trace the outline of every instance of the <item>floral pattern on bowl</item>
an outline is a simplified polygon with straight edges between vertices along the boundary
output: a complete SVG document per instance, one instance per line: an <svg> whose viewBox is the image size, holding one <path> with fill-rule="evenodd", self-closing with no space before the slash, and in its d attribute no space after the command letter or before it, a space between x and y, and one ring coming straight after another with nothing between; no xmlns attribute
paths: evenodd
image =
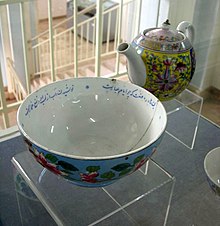
<svg viewBox="0 0 220 226"><path fill-rule="evenodd" d="M156 146L160 141L152 146L139 153L134 157L128 156L120 160L115 161L110 159L110 160L105 162L105 164L101 161L91 161L91 164L88 164L88 161L78 163L80 162L78 160L70 159L63 160L61 156L54 154L49 153L33 144L28 140L25 137L24 140L27 145L28 149L32 154L38 163L39 163L44 167L58 176L62 176L71 182L75 184L89 187L93 187L104 186L110 184L115 181L115 180L130 174L134 172L144 165L150 157L154 154L156 150ZM107 165L111 165L110 169Z"/></svg>
<svg viewBox="0 0 220 226"><path fill-rule="evenodd" d="M161 102L151 93L144 89L133 84L112 79L96 78L74 78L55 82L43 87L29 95L23 102L18 111L18 125L30 152L32 153L36 161L44 167L55 174L64 178L71 182L80 186L95 187L107 185L134 172L142 166L155 151L161 140L165 131L167 121L167 117L165 109Z"/></svg>

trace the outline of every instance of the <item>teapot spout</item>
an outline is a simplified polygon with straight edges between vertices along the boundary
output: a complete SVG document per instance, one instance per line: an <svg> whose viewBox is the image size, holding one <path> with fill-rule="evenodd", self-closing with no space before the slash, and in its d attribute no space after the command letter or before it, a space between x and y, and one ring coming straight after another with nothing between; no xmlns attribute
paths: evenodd
<svg viewBox="0 0 220 226"><path fill-rule="evenodd" d="M136 51L135 49L131 44L124 42L119 45L117 49L118 53L125 55L127 57L128 73L129 80L133 83L137 85L142 87L145 85L146 79L146 68L144 63L141 57Z"/></svg>

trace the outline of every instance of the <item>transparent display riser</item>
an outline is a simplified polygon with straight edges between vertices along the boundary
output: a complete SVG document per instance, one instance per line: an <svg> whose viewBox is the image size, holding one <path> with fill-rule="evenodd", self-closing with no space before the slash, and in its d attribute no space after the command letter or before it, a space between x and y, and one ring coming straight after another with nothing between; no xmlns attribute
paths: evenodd
<svg viewBox="0 0 220 226"><path fill-rule="evenodd" d="M174 99L169 101L163 102L163 104L167 112L168 121L166 131L167 135L168 134L188 148L192 150L196 139L197 131L199 124L200 117L203 104L203 98L190 91L186 89L179 95Z"/></svg>
<svg viewBox="0 0 220 226"><path fill-rule="evenodd" d="M23 225L69 225L73 226L90 225L104 225L108 226L113 225L127 226L146 225L166 225L168 217L175 182L175 178L171 175L154 161L150 159L143 167L130 175L125 177L110 185L105 187L95 188L88 188L76 186L65 180L53 174L44 168L34 160L30 153L25 151L16 155L12 159L14 171L14 179L18 203L21 219Z"/></svg>

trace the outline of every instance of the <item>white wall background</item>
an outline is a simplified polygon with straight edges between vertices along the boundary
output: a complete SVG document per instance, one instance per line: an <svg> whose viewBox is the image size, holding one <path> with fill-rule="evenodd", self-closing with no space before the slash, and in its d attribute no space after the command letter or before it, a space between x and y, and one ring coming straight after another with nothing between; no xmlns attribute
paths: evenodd
<svg viewBox="0 0 220 226"><path fill-rule="evenodd" d="M218 0L206 1L208 0L170 0L169 17L172 22L175 26L182 20L188 20L194 25L195 29L195 40L193 45L195 49L196 53L196 57L197 63L196 70L193 78L190 84L202 91L212 86L220 90L220 1Z"/></svg>
<svg viewBox="0 0 220 226"><path fill-rule="evenodd" d="M158 0L143 0L142 2L143 8L142 6L141 19L140 29L141 31L148 28L161 26L164 21L168 18L169 6L169 1L167 0L162 0L164 1Z"/></svg>
<svg viewBox="0 0 220 226"><path fill-rule="evenodd" d="M7 80L5 74L6 76L5 60L5 56L4 58L5 52L4 47L3 36L2 27L0 26L0 67L3 80L3 85L6 86L7 86ZM1 16L0 18L0 24L1 26Z"/></svg>
<svg viewBox="0 0 220 226"><path fill-rule="evenodd" d="M194 47L196 51L197 67L193 78L190 84L202 91L211 86L213 86L220 89L220 0L214 0L210 1L204 0L142 0L140 31L141 31L147 28L160 26L168 17L173 28L177 26L179 22L186 20L191 22L195 27L196 32L195 37ZM66 15L66 0L52 0L53 10L53 16L57 17ZM48 14L47 1L45 0L37 0L38 15L39 19L46 19ZM124 23L128 23L131 28L134 19L132 15L133 15L136 6L135 2L126 8L126 17L123 18ZM18 45L13 48L16 54L20 55L21 51L19 42L18 38L14 37L16 42ZM135 37L131 31L127 31L124 35L129 42ZM15 29L14 33L19 32L19 26L17 26L16 21L19 21L19 18L14 20L14 24L11 29ZM18 58L17 63L18 69L22 75L22 63ZM15 18L17 14L13 12L15 6L11 8L10 18ZM124 0L124 2L129 2L132 0ZM119 0L115 0L114 1L119 2Z"/></svg>
<svg viewBox="0 0 220 226"><path fill-rule="evenodd" d="M220 0L214 0L211 1L203 0L142 0L141 18L140 25L140 32L147 28L160 26L166 19L170 19L171 26L175 29L180 22L184 20L191 22L195 28L195 40L193 45L196 52L196 56L197 64L195 74L190 84L202 91L211 86L220 89ZM132 27L135 19L133 15L137 7L138 0L136 0L128 6L124 8L123 24L128 24L128 28L126 31L122 25L122 35L125 40L130 41L134 38L135 34ZM131 0L124 0L123 3L131 2ZM119 2L121 0L114 0L115 2ZM44 0L37 0L42 1Z"/></svg>
<svg viewBox="0 0 220 226"><path fill-rule="evenodd" d="M65 16L67 12L67 0L52 0L52 13L53 17L58 17ZM48 1L46 0L37 0L38 14L38 19L40 20L47 19L48 17Z"/></svg>

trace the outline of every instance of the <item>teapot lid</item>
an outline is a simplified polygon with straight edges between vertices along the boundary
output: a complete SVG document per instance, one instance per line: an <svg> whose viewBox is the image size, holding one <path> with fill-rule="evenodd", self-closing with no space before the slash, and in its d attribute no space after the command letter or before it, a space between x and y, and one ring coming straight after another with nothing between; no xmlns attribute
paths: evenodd
<svg viewBox="0 0 220 226"><path fill-rule="evenodd" d="M180 31L171 29L170 25L169 20L166 20L162 25L162 27L158 28L152 28L144 30L138 37L134 39L134 42L138 45L143 46L141 47L148 48L154 50L166 52L176 52L185 51L191 48L192 46L190 42L186 36L181 32Z"/></svg>

